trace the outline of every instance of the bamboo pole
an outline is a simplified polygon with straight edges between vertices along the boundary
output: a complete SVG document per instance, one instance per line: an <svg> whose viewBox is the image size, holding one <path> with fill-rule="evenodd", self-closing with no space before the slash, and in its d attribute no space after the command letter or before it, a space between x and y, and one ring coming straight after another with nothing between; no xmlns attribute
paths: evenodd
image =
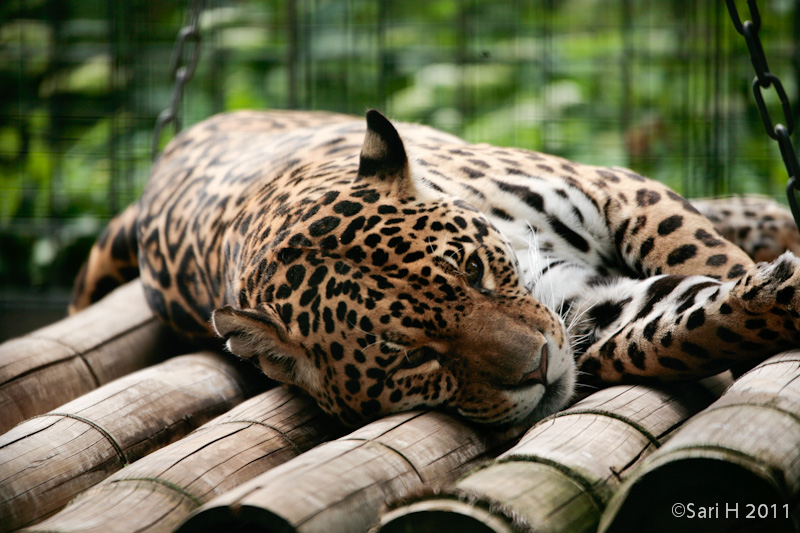
<svg viewBox="0 0 800 533"><path fill-rule="evenodd" d="M370 424L342 438L323 444L219 497L192 514L179 530L183 532L216 531L226 528L259 528L272 531L324 532L328 533L363 531L375 520L384 502L427 485L438 487L452 482L466 470L496 453L520 434L512 431L503 433L475 427L437 412L412 412L390 416Z"/></svg>
<svg viewBox="0 0 800 533"><path fill-rule="evenodd" d="M716 530L796 531L800 529L800 388L800 351L795 350L774 356L740 377L718 401L691 420L661 449L645 462L613 498L600 523L600 530L606 532L638 530L641 524L657 524L661 530L697 531L712 527Z"/></svg>
<svg viewBox="0 0 800 533"><path fill-rule="evenodd" d="M95 484L122 467L175 440L243 400L243 379L225 357L207 352L178 357L121 378L74 400L49 413L27 420L0 437L0 529L8 530L31 524L55 512L81 491Z"/></svg>
<svg viewBox="0 0 800 533"><path fill-rule="evenodd" d="M69 532L74 531L105 533L134 531L141 532L171 531L193 510L217 496L260 474L341 433L341 428L336 425L305 395L293 394L282 388L276 388L254 397L201 427L182 439L143 458L81 494L62 511L25 531Z"/></svg>
<svg viewBox="0 0 800 533"><path fill-rule="evenodd" d="M24 336L0 344L0 435L21 421L59 406L117 378L155 363L177 353L179 348L177 340L156 318L146 303L140 282L136 280L116 290L100 301L81 312Z"/></svg>
<svg viewBox="0 0 800 533"><path fill-rule="evenodd" d="M669 388L651 388L644 386L618 386L596 392L568 409L537 424L526 433L519 443L492 463L471 473L458 481L453 488L403 502L380 518L380 532L387 533L456 529L505 533L514 531L593 532L599 520L601 511L633 464L659 447L664 439L679 425L706 406L722 391L718 388L712 393L695 383Z"/></svg>

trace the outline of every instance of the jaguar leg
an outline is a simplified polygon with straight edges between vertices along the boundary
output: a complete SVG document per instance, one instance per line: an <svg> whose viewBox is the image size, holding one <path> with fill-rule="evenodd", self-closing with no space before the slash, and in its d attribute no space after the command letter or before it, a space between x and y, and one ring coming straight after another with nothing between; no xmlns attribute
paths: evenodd
<svg viewBox="0 0 800 533"><path fill-rule="evenodd" d="M791 251L797 255L800 254L800 234L790 211L771 198L754 196L711 199L691 200L692 205L711 221L716 229L726 238L742 249L755 261L773 261L785 251Z"/></svg>
<svg viewBox="0 0 800 533"><path fill-rule="evenodd" d="M662 184L652 180L633 175L619 177L616 186L624 191L617 196L610 198L604 211L619 256L636 277L647 277L665 274L692 275L704 275L723 281L738 279L752 266L753 261L745 252L723 237L709 220L686 200Z"/></svg>
<svg viewBox="0 0 800 533"><path fill-rule="evenodd" d="M585 351L580 352L577 360L581 370L605 383L612 383L657 377L661 380L673 378L691 378L714 374L740 361L754 361L797 345L800 337L800 259L787 252L773 263L759 263L750 267L740 279L726 282L702 276L665 275L642 280L619 280L597 291L598 300L580 302L576 309L585 308Z"/></svg>

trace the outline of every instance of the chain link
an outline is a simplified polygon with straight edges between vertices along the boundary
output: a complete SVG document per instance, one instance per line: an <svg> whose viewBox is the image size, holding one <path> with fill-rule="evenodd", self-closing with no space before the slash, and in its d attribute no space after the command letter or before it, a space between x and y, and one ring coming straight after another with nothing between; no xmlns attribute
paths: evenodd
<svg viewBox="0 0 800 533"><path fill-rule="evenodd" d="M179 32L173 51L170 68L171 76L174 82L169 104L158 116L154 129L151 147L151 159L156 160L163 130L168 124L173 124L175 135L181 130L180 108L185 87L195 74L200 55L201 36L200 29L200 15L203 11L205 0L192 0L187 23ZM187 54L187 43L191 48Z"/></svg>
<svg viewBox="0 0 800 533"><path fill-rule="evenodd" d="M783 161L789 176L786 189L787 198L796 224L800 229L800 212L795 192L800 189L800 167L794 147L790 137L794 130L794 119L789 99L779 78L769 71L767 60L758 33L761 27L761 17L755 0L746 0L752 20L742 22L734 0L726 0L726 4L735 28L744 37L756 75L752 84L752 88L756 104L767 134L778 143ZM775 124L765 103L763 91L773 86L781 105L784 123Z"/></svg>

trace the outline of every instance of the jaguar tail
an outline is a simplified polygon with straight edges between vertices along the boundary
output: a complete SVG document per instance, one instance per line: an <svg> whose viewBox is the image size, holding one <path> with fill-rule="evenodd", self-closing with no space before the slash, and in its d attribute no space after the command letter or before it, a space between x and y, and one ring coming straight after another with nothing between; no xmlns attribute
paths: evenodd
<svg viewBox="0 0 800 533"><path fill-rule="evenodd" d="M81 269L74 284L68 313L72 314L97 301L117 287L139 276L138 259L137 228L138 203L134 203L117 216L113 218L91 249L88 259Z"/></svg>

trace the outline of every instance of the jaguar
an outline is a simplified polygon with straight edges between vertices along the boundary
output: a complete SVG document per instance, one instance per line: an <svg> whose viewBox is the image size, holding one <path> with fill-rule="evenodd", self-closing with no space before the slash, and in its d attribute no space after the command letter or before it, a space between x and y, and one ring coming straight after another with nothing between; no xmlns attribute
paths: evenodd
<svg viewBox="0 0 800 533"><path fill-rule="evenodd" d="M705 217L709 219L720 234L741 248L756 261L772 261L784 252L788 250L796 255L800 254L800 238L794 218L788 210L773 199L767 197L750 195L743 197L732 197L696 199L691 202Z"/></svg>
<svg viewBox="0 0 800 533"><path fill-rule="evenodd" d="M566 406L580 385L695 379L793 347L800 341L800 261L790 251L760 264L726 238L689 202L665 186L626 169L591 166L524 149L475 144L422 125L394 123L373 109L362 118L326 112L242 111L214 116L177 135L158 157L141 198L112 220L95 244L75 284L70 310L85 308L118 285L139 275L150 307L170 327L200 342L212 342L257 365L269 378L306 391L326 411L351 427L393 412L421 408L441 408L475 422L496 425L529 424Z"/></svg>

